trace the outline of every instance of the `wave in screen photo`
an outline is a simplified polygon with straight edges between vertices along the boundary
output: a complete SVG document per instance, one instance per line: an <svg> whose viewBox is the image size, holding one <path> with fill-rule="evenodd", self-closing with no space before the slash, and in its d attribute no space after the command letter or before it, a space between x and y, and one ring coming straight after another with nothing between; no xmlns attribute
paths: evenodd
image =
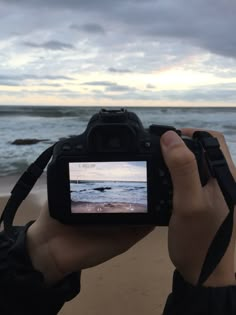
<svg viewBox="0 0 236 315"><path fill-rule="evenodd" d="M147 213L147 168L146 161L125 161L123 162L77 162L69 163L70 192L71 200L71 213Z"/></svg>

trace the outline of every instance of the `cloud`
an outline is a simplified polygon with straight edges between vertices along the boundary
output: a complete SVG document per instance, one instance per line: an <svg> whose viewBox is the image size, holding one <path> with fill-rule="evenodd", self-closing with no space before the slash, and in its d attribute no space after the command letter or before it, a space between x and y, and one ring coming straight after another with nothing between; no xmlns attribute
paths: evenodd
<svg viewBox="0 0 236 315"><path fill-rule="evenodd" d="M80 85L96 86L114 86L115 83L107 81L93 81L89 82L85 82Z"/></svg>
<svg viewBox="0 0 236 315"><path fill-rule="evenodd" d="M104 35L106 33L104 28L100 25L96 23L88 23L80 25L76 24L71 24L70 28L75 30L84 32L90 34L95 34Z"/></svg>
<svg viewBox="0 0 236 315"><path fill-rule="evenodd" d="M119 92L130 91L134 91L137 90L128 86L116 84L112 84L114 85L109 86L106 88L106 92Z"/></svg>
<svg viewBox="0 0 236 315"><path fill-rule="evenodd" d="M148 89L154 89L155 87L155 86L151 84L147 84L146 87Z"/></svg>
<svg viewBox="0 0 236 315"><path fill-rule="evenodd" d="M14 82L6 81L2 81L0 78L0 86L7 86L12 87L10 86L14 87L18 86L21 84Z"/></svg>
<svg viewBox="0 0 236 315"><path fill-rule="evenodd" d="M86 82L81 84L81 85L94 86L98 86L105 87L105 91L108 92L119 92L132 91L137 90L133 88L126 85L121 85L114 82L104 81L93 81L91 82ZM97 90L94 91L98 92Z"/></svg>
<svg viewBox="0 0 236 315"><path fill-rule="evenodd" d="M185 99L191 101L191 97L195 100L208 99L213 101L219 99L221 90L227 101L234 97L234 88L225 87L223 83L236 81L236 38L233 31L236 27L236 2L216 0L213 5L212 0L157 0L142 1L138 0L102 0L98 1L86 0L10 0L0 0L0 60L0 84L7 86L34 85L43 85L60 89L60 83L72 89L86 91L89 98L98 97L125 99L139 98L156 100L163 99ZM187 76L194 72L193 83L179 79L178 91L175 85L177 80L172 80L171 71L175 74L179 71ZM205 87L197 87L201 84L200 77L209 76L209 81L204 81ZM213 82L219 82L218 89L209 86ZM76 96L76 92L64 92ZM181 85L181 82L186 82L186 86ZM163 87L164 91L156 92ZM57 80L67 81L62 83Z"/></svg>
<svg viewBox="0 0 236 315"><path fill-rule="evenodd" d="M160 1L149 0L144 2L135 0L102 0L98 1L88 0L83 0L79 1L73 0L43 0L39 1L33 0L25 0L20 2L17 0L10 1L15 7L36 10L38 15L39 8L45 17L46 8L54 23L54 15L56 14L61 17L64 15L64 19L70 15L73 20L71 25L77 25L75 17L79 16L82 20L89 18L95 20L91 23L80 23L86 32L104 32L104 27L100 26L102 20L112 28L120 29L126 32L127 38L131 35L134 37L139 36L151 38L158 41L162 38L169 38L182 40L191 45L205 49L211 52L225 56L230 56L236 59L236 51L235 49L236 39L232 31L236 28L236 2L232 1L224 1L216 0L213 7L211 0L190 0L187 2L184 0L158 0ZM8 9L9 2L6 0L2 1Z"/></svg>
<svg viewBox="0 0 236 315"><path fill-rule="evenodd" d="M34 80L66 80L70 81L74 79L72 78L67 76L57 75L40 75L28 74L25 74L21 75L0 75L0 81L5 81L3 80L12 81L17 81Z"/></svg>
<svg viewBox="0 0 236 315"><path fill-rule="evenodd" d="M204 101L211 103L214 102L236 102L236 83L221 84L214 84L211 86L203 86L186 90L175 90L155 91L148 89L140 89L134 88L127 86L115 85L109 86L103 91L91 91L97 99L102 99L129 100L145 100L150 101L154 100L159 101L188 101L192 103ZM112 94L108 93L112 91Z"/></svg>
<svg viewBox="0 0 236 315"><path fill-rule="evenodd" d="M29 41L23 42L23 46L24 45L28 47L35 48L41 48L56 51L60 51L70 49L75 49L74 45L62 42L55 40L51 40L46 42L38 44L38 43L31 42Z"/></svg>
<svg viewBox="0 0 236 315"><path fill-rule="evenodd" d="M37 85L42 86L57 87L61 87L62 85L61 84L53 83L41 83Z"/></svg>
<svg viewBox="0 0 236 315"><path fill-rule="evenodd" d="M65 76L47 75L43 76L30 74L24 74L22 75L0 75L0 86L16 87L21 86L45 86L58 88L62 86L61 84L57 83L49 82L52 81L57 81L64 80L69 82L73 80L72 78Z"/></svg>
<svg viewBox="0 0 236 315"><path fill-rule="evenodd" d="M208 87L202 86L202 87L185 90L177 90L153 91L149 89L138 89L123 85L113 84L109 85L103 91L99 90L92 90L86 93L82 93L76 90L65 88L51 89L43 88L31 90L26 88L16 91L0 90L0 95L10 95L19 97L24 96L39 96L44 95L52 97L77 99L92 98L95 100L110 100L125 101L125 100L157 101L165 102L172 101L176 102L186 101L192 104L200 102L209 102L209 105L215 102L236 102L236 92L235 94L236 84L224 84L220 90L218 84ZM45 84L45 87L50 85Z"/></svg>
<svg viewBox="0 0 236 315"><path fill-rule="evenodd" d="M132 73L132 71L128 69L119 69L111 67L107 69L109 70L108 71L112 73Z"/></svg>

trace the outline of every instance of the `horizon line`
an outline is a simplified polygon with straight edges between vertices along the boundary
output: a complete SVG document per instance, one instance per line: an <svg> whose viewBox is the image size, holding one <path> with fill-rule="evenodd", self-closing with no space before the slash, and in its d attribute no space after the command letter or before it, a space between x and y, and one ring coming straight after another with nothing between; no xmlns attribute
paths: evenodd
<svg viewBox="0 0 236 315"><path fill-rule="evenodd" d="M135 107L146 108L144 107L159 108L236 108L236 104L234 105L227 105L229 104L223 105L122 105L95 105L68 105L54 104L46 105L48 104L41 105L43 104L0 104L0 106L8 106L31 107L93 107L106 108L113 107L120 108Z"/></svg>

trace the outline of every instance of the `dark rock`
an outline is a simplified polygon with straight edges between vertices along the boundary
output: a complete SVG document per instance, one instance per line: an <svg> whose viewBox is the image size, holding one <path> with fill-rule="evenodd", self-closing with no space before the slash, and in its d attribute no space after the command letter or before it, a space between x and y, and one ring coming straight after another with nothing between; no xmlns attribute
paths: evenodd
<svg viewBox="0 0 236 315"><path fill-rule="evenodd" d="M11 143L11 144L18 145L29 145L36 144L40 142L49 141L49 139L16 139L16 140Z"/></svg>
<svg viewBox="0 0 236 315"><path fill-rule="evenodd" d="M112 188L110 187L97 187L99 188L94 188L94 190L99 190L97 191L104 192L106 190L108 190Z"/></svg>
<svg viewBox="0 0 236 315"><path fill-rule="evenodd" d="M107 205L106 203L104 207L110 207L108 208L115 207L115 205L111 203L107 203Z"/></svg>

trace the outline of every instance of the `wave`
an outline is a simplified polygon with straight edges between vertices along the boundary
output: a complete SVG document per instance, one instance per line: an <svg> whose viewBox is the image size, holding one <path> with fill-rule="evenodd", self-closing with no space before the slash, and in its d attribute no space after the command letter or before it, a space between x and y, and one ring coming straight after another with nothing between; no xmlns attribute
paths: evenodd
<svg viewBox="0 0 236 315"><path fill-rule="evenodd" d="M22 172L43 151L51 144L57 141L61 138L69 137L71 135L79 135L84 131L88 122L92 115L100 110L100 107L56 106L0 106L0 132L1 136L0 149L0 177L9 174ZM236 108L192 108L150 107L128 107L126 108L138 114L145 128L152 124L158 124L174 126L178 129L184 127L202 128L210 130L217 130L224 133L234 161L236 162L235 127L236 115ZM17 139L29 139L27 138L42 139L49 139L48 143L42 142L32 145L17 146L10 144ZM114 107L117 109L122 107Z"/></svg>
<svg viewBox="0 0 236 315"><path fill-rule="evenodd" d="M56 117L54 118L61 117L82 117L80 116L86 117L86 121L88 117L89 116L98 111L98 108L92 107L83 107L69 106L65 107L57 106L0 106L0 116L25 116L48 117Z"/></svg>

